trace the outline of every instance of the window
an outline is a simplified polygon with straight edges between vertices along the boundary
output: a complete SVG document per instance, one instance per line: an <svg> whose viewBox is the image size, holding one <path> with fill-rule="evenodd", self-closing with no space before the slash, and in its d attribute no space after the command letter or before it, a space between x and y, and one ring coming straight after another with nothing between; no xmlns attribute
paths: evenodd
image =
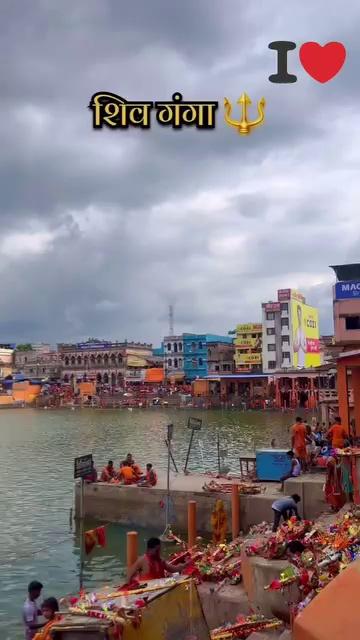
<svg viewBox="0 0 360 640"><path fill-rule="evenodd" d="M271 369L275 369L276 367L276 361L269 361L268 364L268 368Z"/></svg>
<svg viewBox="0 0 360 640"><path fill-rule="evenodd" d="M288 303L281 303L280 307L281 311L288 312Z"/></svg>
<svg viewBox="0 0 360 640"><path fill-rule="evenodd" d="M182 352L182 343L180 342L178 346L179 347L179 351Z"/></svg>
<svg viewBox="0 0 360 640"><path fill-rule="evenodd" d="M178 360L176 357L174 360L174 368L178 368Z"/></svg>
<svg viewBox="0 0 360 640"><path fill-rule="evenodd" d="M183 359L179 358L178 363L179 368L183 367L182 366L182 360Z"/></svg>
<svg viewBox="0 0 360 640"><path fill-rule="evenodd" d="M215 365L215 371L220 371L220 369L219 365Z"/></svg>
<svg viewBox="0 0 360 640"><path fill-rule="evenodd" d="M193 352L196 351L196 344L197 343L193 342L191 344L191 349Z"/></svg>
<svg viewBox="0 0 360 640"><path fill-rule="evenodd" d="M360 316L351 316L345 318L345 322L346 330L360 330Z"/></svg>
<svg viewBox="0 0 360 640"><path fill-rule="evenodd" d="M171 350L171 343L167 343L167 351L170 352Z"/></svg>
<svg viewBox="0 0 360 640"><path fill-rule="evenodd" d="M177 343L175 341L174 346L174 352L177 353L178 349Z"/></svg>
<svg viewBox="0 0 360 640"><path fill-rule="evenodd" d="M75 358L73 355L71 358L71 365L74 366L75 364Z"/></svg>
<svg viewBox="0 0 360 640"><path fill-rule="evenodd" d="M196 369L197 367L197 360L198 359L194 358L192 360L192 368Z"/></svg>
<svg viewBox="0 0 360 640"><path fill-rule="evenodd" d="M170 359L169 358L167 362L169 367L173 366L172 365L172 360Z"/></svg>
<svg viewBox="0 0 360 640"><path fill-rule="evenodd" d="M282 344L290 344L290 340L288 335L284 335L286 336L282 336L281 339Z"/></svg>
<svg viewBox="0 0 360 640"><path fill-rule="evenodd" d="M288 329L289 325L289 319L287 318L282 318L281 321L281 326L283 327L287 327Z"/></svg>
<svg viewBox="0 0 360 640"><path fill-rule="evenodd" d="M203 365L203 358L199 358L199 362L198 360L199 364L199 367L202 367Z"/></svg>
<svg viewBox="0 0 360 640"><path fill-rule="evenodd" d="M201 341L198 343L198 347L200 351L201 350L203 349L203 345Z"/></svg>
<svg viewBox="0 0 360 640"><path fill-rule="evenodd" d="M82 361L81 356L78 356L77 359L77 364L80 365L82 364Z"/></svg>
<svg viewBox="0 0 360 640"><path fill-rule="evenodd" d="M276 345L274 344L268 344L268 351L275 351L276 349Z"/></svg>
<svg viewBox="0 0 360 640"><path fill-rule="evenodd" d="M43 366L42 371L44 374L46 371L46 370Z"/></svg>
<svg viewBox="0 0 360 640"><path fill-rule="evenodd" d="M275 335L275 328L267 328L267 335Z"/></svg>
<svg viewBox="0 0 360 640"><path fill-rule="evenodd" d="M290 352L282 352L282 356L284 360L287 359L285 360L290 360Z"/></svg>
<svg viewBox="0 0 360 640"><path fill-rule="evenodd" d="M267 312L266 315L266 320L274 320L275 316L273 312Z"/></svg>
<svg viewBox="0 0 360 640"><path fill-rule="evenodd" d="M27 358L25 355L24 362L27 363Z"/></svg>

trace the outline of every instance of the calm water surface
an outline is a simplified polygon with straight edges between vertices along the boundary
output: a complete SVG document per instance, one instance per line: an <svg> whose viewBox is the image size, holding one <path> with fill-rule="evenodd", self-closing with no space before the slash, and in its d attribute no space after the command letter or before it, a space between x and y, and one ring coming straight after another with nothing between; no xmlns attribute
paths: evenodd
<svg viewBox="0 0 360 640"><path fill-rule="evenodd" d="M194 439L194 450L189 463L190 470L208 470L216 468L216 433L219 428L223 449L227 451L225 463L234 471L238 471L238 455L252 454L257 446L270 446L271 438L276 438L277 446L288 446L287 428L292 416L273 413L227 411L192 411L155 409L102 411L90 410L37 411L29 409L0 410L0 640L19 640L24 637L20 617L28 581L38 579L45 585L44 596L59 596L76 592L78 588L79 560L79 546L76 534L70 531L69 514L73 499L73 458L79 455L93 453L98 470L111 458L117 462L130 451L141 464L151 461L157 469L166 469L167 454L164 442L166 426L171 421L174 425L174 455L179 467L184 465L189 438L186 422L190 415L203 418L203 429ZM84 587L92 589L106 581L120 581L124 565L126 528L111 524L107 530L107 549L96 549L86 562ZM141 531L142 545L149 533L158 535L161 531Z"/></svg>

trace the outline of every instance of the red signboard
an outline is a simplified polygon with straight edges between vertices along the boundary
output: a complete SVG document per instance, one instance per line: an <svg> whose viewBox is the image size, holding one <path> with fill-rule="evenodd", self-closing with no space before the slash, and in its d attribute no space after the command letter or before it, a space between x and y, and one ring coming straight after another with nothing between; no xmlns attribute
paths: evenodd
<svg viewBox="0 0 360 640"><path fill-rule="evenodd" d="M282 289L278 290L278 301L280 302L285 301L289 301L291 298L291 289Z"/></svg>
<svg viewBox="0 0 360 640"><path fill-rule="evenodd" d="M306 338L306 352L309 353L320 353L321 349L320 348L320 341L321 340L317 339Z"/></svg>
<svg viewBox="0 0 360 640"><path fill-rule="evenodd" d="M275 302L273 303L269 303L265 305L265 311L268 312L275 312L280 311L281 307L280 302Z"/></svg>

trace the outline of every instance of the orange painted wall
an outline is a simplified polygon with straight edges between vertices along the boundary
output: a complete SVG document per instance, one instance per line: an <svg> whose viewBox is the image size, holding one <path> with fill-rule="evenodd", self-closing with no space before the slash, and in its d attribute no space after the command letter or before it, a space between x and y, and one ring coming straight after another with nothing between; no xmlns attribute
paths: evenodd
<svg viewBox="0 0 360 640"><path fill-rule="evenodd" d="M0 395L0 405L3 406L10 406L12 405L14 401L12 396L6 395Z"/></svg>
<svg viewBox="0 0 360 640"><path fill-rule="evenodd" d="M192 383L193 387L193 395L199 397L197 396L208 397L209 395L209 381L207 380L196 380Z"/></svg>
<svg viewBox="0 0 360 640"><path fill-rule="evenodd" d="M151 368L146 370L145 375L145 382L154 383L162 383L164 379L164 370L161 368Z"/></svg>
<svg viewBox="0 0 360 640"><path fill-rule="evenodd" d="M96 383L92 381L88 382L80 382L78 385L78 389L79 391L81 396L92 396L96 395Z"/></svg>
<svg viewBox="0 0 360 640"><path fill-rule="evenodd" d="M14 383L12 391L12 395L15 402L22 402L28 404L33 403L40 393L41 389L41 385L30 385L28 381L24 382Z"/></svg>
<svg viewBox="0 0 360 640"><path fill-rule="evenodd" d="M359 632L360 626L360 608L358 604L358 595L360 591L360 561L356 561L343 571L327 586L323 589L295 620L293 635L293 640L357 640L360 636Z"/></svg>

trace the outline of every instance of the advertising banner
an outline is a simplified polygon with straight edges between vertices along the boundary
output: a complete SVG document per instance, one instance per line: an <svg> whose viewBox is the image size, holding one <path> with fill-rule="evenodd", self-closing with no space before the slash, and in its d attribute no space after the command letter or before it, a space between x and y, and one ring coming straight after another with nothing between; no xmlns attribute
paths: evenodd
<svg viewBox="0 0 360 640"><path fill-rule="evenodd" d="M256 349L254 348L260 347L260 338L242 338L240 337L235 339L234 343L236 347L240 348L244 348L248 349L251 348Z"/></svg>
<svg viewBox="0 0 360 640"><path fill-rule="evenodd" d="M236 330L237 334L256 333L262 333L262 324L256 323L249 323L247 324L241 324L237 325Z"/></svg>
<svg viewBox="0 0 360 640"><path fill-rule="evenodd" d="M281 302L290 300L291 296L291 289L281 289L279 290L278 291L278 301Z"/></svg>
<svg viewBox="0 0 360 640"><path fill-rule="evenodd" d="M337 282L335 286L335 296L336 300L347 299L360 298L360 281L347 281Z"/></svg>
<svg viewBox="0 0 360 640"><path fill-rule="evenodd" d="M239 353L241 354L237 354L236 361L241 364L241 363L250 364L261 364L262 360L262 354L260 353L247 353L243 354Z"/></svg>
<svg viewBox="0 0 360 640"><path fill-rule="evenodd" d="M281 303L279 302L271 302L273 303L269 303L265 304L265 311L268 312L279 312L281 309Z"/></svg>
<svg viewBox="0 0 360 640"><path fill-rule="evenodd" d="M293 360L292 365L296 368L307 368L320 366L321 360L319 333L319 318L317 309L309 306L298 301L292 300L291 304L292 318L293 352Z"/></svg>

